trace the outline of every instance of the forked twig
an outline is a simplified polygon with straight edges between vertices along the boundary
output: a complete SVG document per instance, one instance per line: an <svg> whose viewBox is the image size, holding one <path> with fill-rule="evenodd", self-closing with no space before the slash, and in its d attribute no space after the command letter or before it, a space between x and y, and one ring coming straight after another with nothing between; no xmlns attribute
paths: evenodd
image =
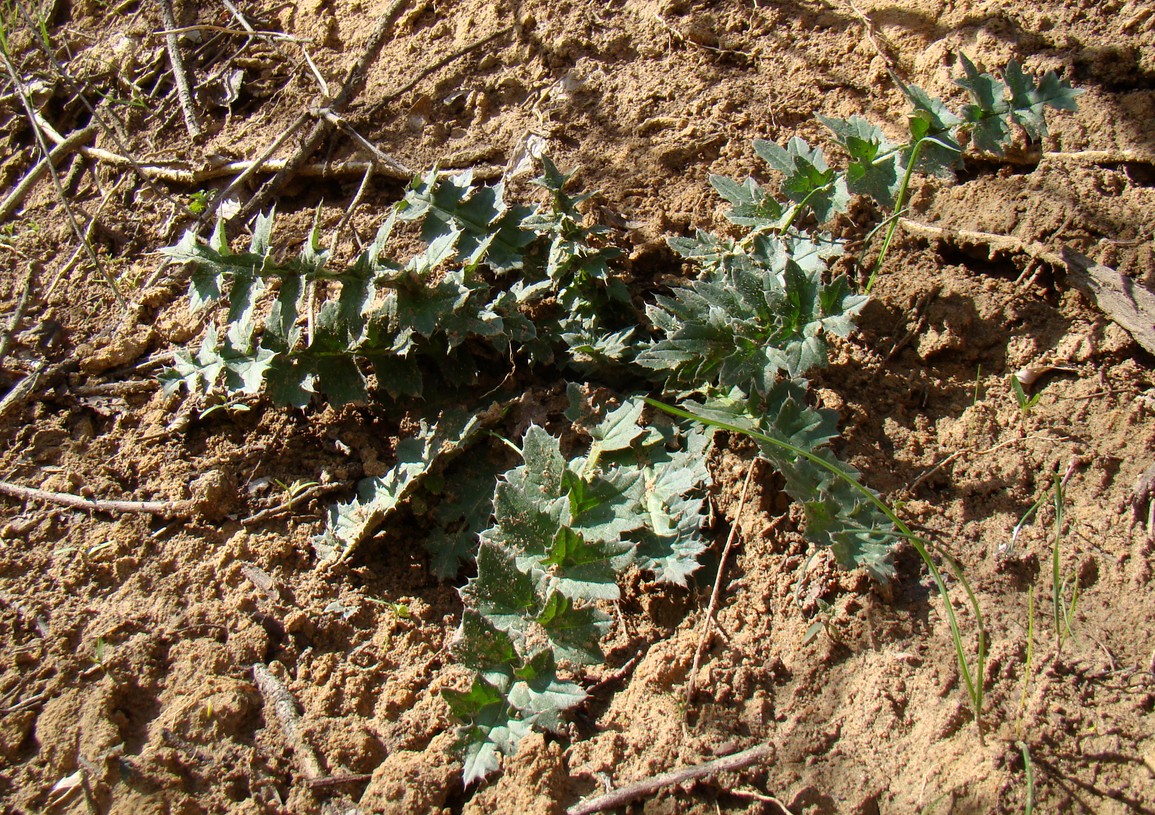
<svg viewBox="0 0 1155 815"><path fill-rule="evenodd" d="M150 514L168 518L187 518L196 514L194 502L189 500L175 501L139 501L91 499L69 493L53 492L0 481L0 494L24 500L33 500L51 503L71 508L118 514L127 513L137 513Z"/></svg>
<svg viewBox="0 0 1155 815"><path fill-rule="evenodd" d="M292 511L297 506L317 496L347 488L350 484L343 482L333 484L317 485L302 491L282 503L258 512L242 521L242 525L249 527L256 526L267 520Z"/></svg>
<svg viewBox="0 0 1155 815"><path fill-rule="evenodd" d="M255 683L267 705L272 708L281 730L295 757L299 768L307 783L313 784L326 778L318 756L314 749L303 740L300 730L300 721L295 700L287 689L268 669L265 664L257 663L251 667Z"/></svg>
<svg viewBox="0 0 1155 815"><path fill-rule="evenodd" d="M391 34L398 19L410 0L394 0L378 22L361 55L351 69L336 98L326 107L339 116L364 88L368 69ZM242 208L239 214L239 220L244 221L266 206L285 184L295 176L300 168L308 162L330 131L332 124L319 117L296 152L273 178L266 182Z"/></svg>
<svg viewBox="0 0 1155 815"><path fill-rule="evenodd" d="M759 459L755 458L749 464L741 492L736 514L720 559L717 576L713 587L707 613L702 623L693 663L687 684L685 697L687 705L691 703L696 690L696 678L711 631L715 625L714 621L727 562L735 541L753 472Z"/></svg>
<svg viewBox="0 0 1155 815"><path fill-rule="evenodd" d="M642 780L570 807L566 815L586 815L623 806L639 798L653 793L665 787L676 785L718 773L742 769L774 755L774 749L772 745L764 744L731 755L701 764L693 765Z"/></svg>
<svg viewBox="0 0 1155 815"><path fill-rule="evenodd" d="M171 0L158 0L165 29L165 41L178 98L186 126L190 136L194 141L198 140L203 132L193 100L192 95L176 35L177 26Z"/></svg>

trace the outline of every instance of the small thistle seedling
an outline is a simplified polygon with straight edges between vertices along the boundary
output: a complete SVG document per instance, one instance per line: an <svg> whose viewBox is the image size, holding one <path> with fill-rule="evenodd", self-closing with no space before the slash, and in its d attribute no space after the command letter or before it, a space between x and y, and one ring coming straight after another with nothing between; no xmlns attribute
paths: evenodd
<svg viewBox="0 0 1155 815"><path fill-rule="evenodd" d="M320 482L312 480L298 479L288 484L278 479L273 478L273 482L282 489L289 501L294 499L312 487L319 486Z"/></svg>
<svg viewBox="0 0 1155 815"><path fill-rule="evenodd" d="M1054 529L1052 543L1052 565L1051 578L1053 622L1056 636L1056 649L1061 652L1064 642L1072 635L1072 626L1079 599L1080 586L1077 573L1065 574L1062 569L1061 556L1061 545L1064 533L1065 488L1077 465L1077 461L1073 460L1064 475L1060 477L1057 468L1054 475L1052 494L1054 517Z"/></svg>
<svg viewBox="0 0 1155 815"><path fill-rule="evenodd" d="M820 633L824 632L829 640L834 643L840 642L833 629L832 620L834 613L834 608L829 602L817 597L818 610L813 621L807 630L802 641L802 646L809 645Z"/></svg>

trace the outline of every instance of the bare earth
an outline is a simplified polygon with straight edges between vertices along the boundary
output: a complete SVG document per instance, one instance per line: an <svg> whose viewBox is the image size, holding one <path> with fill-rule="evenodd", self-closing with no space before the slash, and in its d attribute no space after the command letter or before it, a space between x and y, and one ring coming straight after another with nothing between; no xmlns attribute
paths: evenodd
<svg viewBox="0 0 1155 815"><path fill-rule="evenodd" d="M173 243L190 220L180 207L235 178L142 180L93 151L60 162L60 180L103 265L137 307L121 307L81 247L49 176L2 222L0 301L11 316L33 268L30 296L0 373L4 393L47 363L42 379L0 418L0 479L95 499L194 502L181 518L96 512L0 497L0 807L4 813L559 812L592 794L764 742L775 748L768 761L648 795L629 811L788 813L1025 812L1030 785L1022 746L1029 752L1036 812L1155 813L1155 596L1148 508L1135 483L1155 459L1153 358L1070 282L1064 267L947 233L902 232L859 327L816 383L823 402L843 415L843 457L964 566L984 613L990 653L981 735L962 686L940 598L912 550L899 547L897 583L886 589L807 552L797 513L767 474L734 520L751 448L735 438L714 457L717 548L736 521L739 541L693 701L684 696L715 565L692 591L630 579L605 648L610 662L581 677L591 696L562 737L530 736L502 772L478 788L463 789L452 719L439 691L469 681L446 648L462 611L455 585L434 579L422 548L397 532L366 544L350 564L319 569L311 544L328 504L391 463L396 422L372 406L200 413L193 398L162 395L154 377L173 350L198 342L204 321L189 314L179 270L162 268L155 249ZM598 196L593 209L619 232L635 274L662 279L683 273L664 238L725 225L708 174L767 177L751 139L830 141L814 115L863 115L898 136L908 107L887 71L958 103L959 52L990 69L1017 57L1032 73L1053 70L1084 91L1078 112L1055 115L1040 156L971 162L959 180L919 179L908 217L918 223L1013 237L1055 253L1070 246L1146 287L1155 286L1155 16L1147 2L929 0L644 2L617 5L581 0L440 3L412 0L345 115L353 129L408 168L475 166L496 176L531 131ZM13 64L44 119L65 136L91 122L81 94L122 131L86 143L158 168L256 159L321 93L299 43L204 30L180 41L205 137L190 140L173 85L158 3L79 1L57 4L45 29L69 86L7 3ZM254 28L298 37L335 94L389 3L239 3ZM277 195L280 241L299 245L319 205L321 234L331 235L362 182L358 171L296 178ZM1013 529L1058 473L1067 475L1060 560L1080 589L1071 635L1058 651L1050 604L1054 507L1048 501L1012 544ZM32 128L7 73L0 89L0 189L8 193L40 157ZM295 747L253 680L258 662L283 684L301 710L298 742L312 747L330 784L308 785ZM376 229L405 182L376 174L337 247L345 259ZM266 521L242 523L286 498L276 480L335 486ZM177 24L240 28L224 5L178 3ZM1026 366L1056 366L1031 387L1041 398L1025 415L1012 396L1007 376ZM342 133L326 138L312 164L367 159L366 149ZM496 32L496 37L395 93L428 66ZM956 606L972 654L976 621L960 601ZM242 202L270 175L262 170L238 188ZM291 157L304 129L273 155ZM829 627L806 640L820 614Z"/></svg>

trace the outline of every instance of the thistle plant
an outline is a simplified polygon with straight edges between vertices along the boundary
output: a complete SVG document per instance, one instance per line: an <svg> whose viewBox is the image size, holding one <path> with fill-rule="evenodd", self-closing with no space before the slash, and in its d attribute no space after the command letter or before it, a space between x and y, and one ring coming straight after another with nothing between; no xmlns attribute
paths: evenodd
<svg viewBox="0 0 1155 815"><path fill-rule="evenodd" d="M848 207L852 195L867 196L893 212L866 291L881 268L916 173L948 173L960 163L967 140L978 150L999 153L1017 125L1033 140L1045 134L1044 107L1073 108L1077 92L1049 73L1036 83L1012 61L999 81L962 58L970 104L958 115L914 85L902 89L913 105L901 145L861 118L822 119L851 160L842 172L829 166L821 150L796 137L783 146L756 140L754 150L783 177L776 194L756 181L711 176L738 234L670 238L670 245L697 272L691 281L653 297L641 315L616 268L621 252L580 211L589 194L569 192L574 179L546 158L535 185L546 192L545 204L509 203L505 184L477 185L469 173L445 177L434 170L415 179L367 248L345 268L333 268L315 227L298 256L286 259L272 248L273 213L256 218L247 250L232 252L221 225L207 242L190 233L165 252L173 261L192 264L189 299L196 312L223 300L221 327L212 321L198 350L181 351L162 377L166 388L224 392L228 397L264 395L275 405L305 408L316 399L337 405L374 399L411 420L417 431L397 441L394 464L382 475L362 480L354 497L333 507L314 545L321 561L343 560L392 524L403 506L421 519L432 570L450 580L472 561L477 573L460 590L464 611L451 651L473 674L469 687L443 694L460 725L466 783L486 777L533 729L555 731L584 699L583 666L599 663L624 569L639 569L654 580L685 586L705 548L707 455L718 430L746 435L784 480L786 492L802 507L805 536L846 568L863 568L880 582L894 578L893 544L903 538L919 553L944 597L948 590L929 542L919 538L837 453L838 416L815 405L805 377L827 364L831 337L849 337L868 296L829 268L846 248L821 228ZM516 379L528 370L540 381L569 382L568 433L536 425L512 433L508 417L525 392ZM943 605L976 721L982 714L985 647L981 610L957 562L938 549L966 593L979 630L973 662L952 604ZM406 261L391 256L397 232L414 231L423 248ZM519 462L512 467L491 449L504 431ZM642 391L608 391L605 381L630 381ZM322 305L309 313L310 289Z"/></svg>

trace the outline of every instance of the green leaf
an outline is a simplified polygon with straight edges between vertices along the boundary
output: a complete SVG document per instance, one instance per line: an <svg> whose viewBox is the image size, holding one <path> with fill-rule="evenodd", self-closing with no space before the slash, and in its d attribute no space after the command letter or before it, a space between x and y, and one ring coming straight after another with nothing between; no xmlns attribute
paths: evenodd
<svg viewBox="0 0 1155 815"><path fill-rule="evenodd" d="M561 496L563 475L566 470L565 458L561 455L559 441L538 425L531 425L523 438L522 453L525 463L521 480L526 489L536 489L540 498L553 499Z"/></svg>
<svg viewBox="0 0 1155 815"><path fill-rule="evenodd" d="M495 668L502 668L517 660L514 642L507 630L501 628L491 619L478 610L467 608L463 611L462 621L451 646L454 654L464 665L485 672Z"/></svg>
<svg viewBox="0 0 1155 815"><path fill-rule="evenodd" d="M454 577L465 562L475 560L478 554L480 533L488 526L492 515L494 486L500 471L498 466L489 455L480 454L459 458L445 473L446 487L432 513L437 527L422 543L430 555L430 565L437 578L446 579Z"/></svg>
<svg viewBox="0 0 1155 815"><path fill-rule="evenodd" d="M559 730L561 722L560 714L582 703L588 696L576 683L560 681L556 674L557 663L551 650L543 650L527 661L525 665L513 671L517 679L511 686L507 697L511 705L536 724L552 730Z"/></svg>
<svg viewBox="0 0 1155 815"><path fill-rule="evenodd" d="M847 211L849 203L849 196L843 176L833 169L828 167L820 148L811 148L802 138L794 137L783 148L772 142L761 140L754 140L754 151L784 176L780 189L789 199L812 210L819 223L827 222L835 213Z"/></svg>
<svg viewBox="0 0 1155 815"><path fill-rule="evenodd" d="M751 177L741 183L720 175L710 175L709 182L719 194L734 206L725 214L726 218L736 225L758 229L762 229L777 225L783 215L783 206L765 192Z"/></svg>
<svg viewBox="0 0 1155 815"><path fill-rule="evenodd" d="M880 128L857 116L846 119L829 118L818 116L819 120L832 131L851 159L846 171L846 184L850 193L870 196L884 206L892 207L901 182L903 171L901 151L888 139Z"/></svg>
<svg viewBox="0 0 1155 815"><path fill-rule="evenodd" d="M1048 106L1058 109L1073 110L1077 108L1076 97L1084 91L1072 87L1049 70L1037 86L1032 77L1023 72L1020 64L1012 59L1005 68L1004 77L1011 93L1010 118L1024 128L1031 140L1039 140L1048 133L1044 110Z"/></svg>
<svg viewBox="0 0 1155 815"><path fill-rule="evenodd" d="M658 297L646 312L663 337L639 354L635 362L666 377L667 383L696 389L712 383L728 390L736 386L748 391L765 393L781 374L793 378L826 363L826 332L845 335L852 329L852 318L865 304L866 298L850 294L845 280L821 283L821 263L816 255L810 257L807 270L792 259L793 246L777 240L757 244L772 251L772 255L733 255L723 260L720 271L707 274L674 293L674 297Z"/></svg>
<svg viewBox="0 0 1155 815"><path fill-rule="evenodd" d="M914 109L907 117L911 136L911 147L907 150L915 149L919 150L917 166L923 172L940 175L949 174L961 159L961 147L953 134L953 129L963 121L939 100L930 96L918 86L908 85L903 88Z"/></svg>
<svg viewBox="0 0 1155 815"><path fill-rule="evenodd" d="M648 432L638 425L645 406L641 398L625 400L619 407L607 414L603 421L589 431L594 443L591 455L603 453L629 449L633 443Z"/></svg>
<svg viewBox="0 0 1155 815"><path fill-rule="evenodd" d="M572 600L617 600L620 596L614 562L622 554L623 548L602 542L587 542L579 532L563 527L557 531L544 558L525 559L525 566L518 558L518 564L524 571L528 565L538 572L538 592L545 596L555 591Z"/></svg>
<svg viewBox="0 0 1155 815"><path fill-rule="evenodd" d="M539 625L546 636L557 659L582 664L598 664L604 657L599 645L600 640L609 632L611 617L593 606L576 607L573 601L558 591L548 596L540 612L533 621Z"/></svg>
<svg viewBox="0 0 1155 815"><path fill-rule="evenodd" d="M484 414L471 414L458 410L443 411L436 424L430 425L423 423L417 436L401 440L397 446L397 463L383 476L362 480L358 486L358 495L352 502L331 506L325 532L313 539L314 547L322 561L346 559L362 542L373 534L428 473L435 463L444 463L459 453L474 440L485 426Z"/></svg>
<svg viewBox="0 0 1155 815"><path fill-rule="evenodd" d="M467 609L474 609L500 631L523 632L526 621L536 613L537 603L534 581L518 567L512 553L492 540L485 540L480 545L477 558L478 573L460 592Z"/></svg>
<svg viewBox="0 0 1155 815"><path fill-rule="evenodd" d="M972 140L978 149L998 155L1002 153L1003 147L1010 139L1010 132L1007 126L1007 114L1010 108L1004 99L1006 86L991 75L978 70L965 54L959 54L966 74L966 79L956 80L956 84L967 90L974 102L963 107L963 119L972 129Z"/></svg>

